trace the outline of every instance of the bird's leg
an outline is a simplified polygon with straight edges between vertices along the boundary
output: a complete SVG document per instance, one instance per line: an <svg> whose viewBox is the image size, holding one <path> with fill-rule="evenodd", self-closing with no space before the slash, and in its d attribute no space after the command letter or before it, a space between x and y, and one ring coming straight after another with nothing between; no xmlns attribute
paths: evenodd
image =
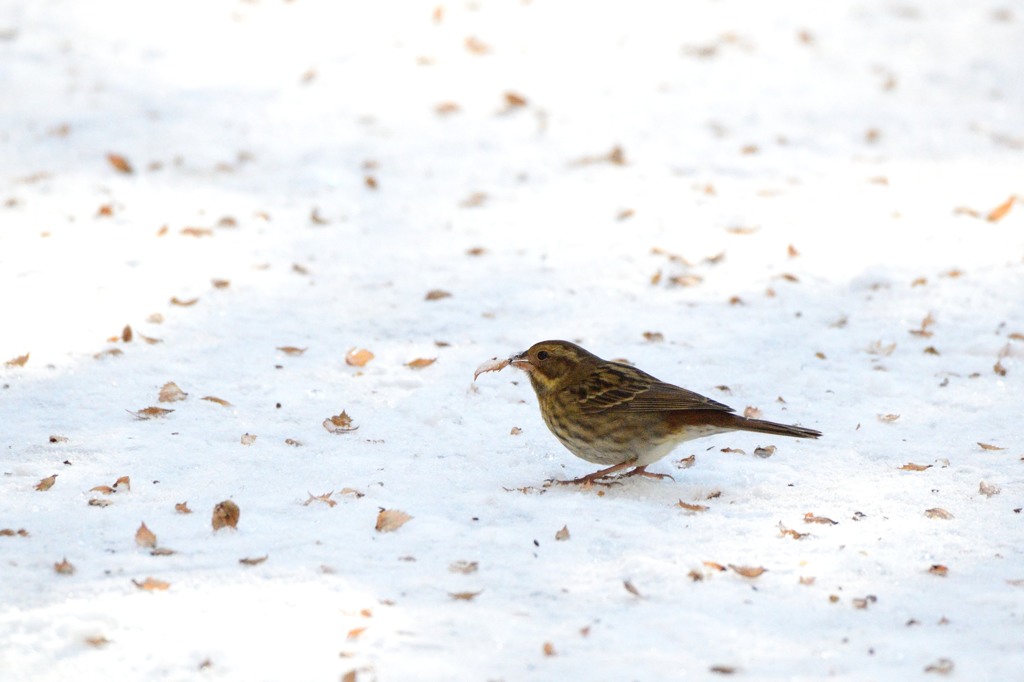
<svg viewBox="0 0 1024 682"><path fill-rule="evenodd" d="M631 466L635 463L636 459L634 458L624 462L614 465L579 478L568 480L558 480L553 482L563 485L613 485L615 481L609 482L602 482L601 479L607 478L611 475Z"/></svg>
<svg viewBox="0 0 1024 682"><path fill-rule="evenodd" d="M622 478L636 476L658 479L668 479L675 480L671 475L648 472L646 470L646 465L635 468L629 472L620 476Z"/></svg>

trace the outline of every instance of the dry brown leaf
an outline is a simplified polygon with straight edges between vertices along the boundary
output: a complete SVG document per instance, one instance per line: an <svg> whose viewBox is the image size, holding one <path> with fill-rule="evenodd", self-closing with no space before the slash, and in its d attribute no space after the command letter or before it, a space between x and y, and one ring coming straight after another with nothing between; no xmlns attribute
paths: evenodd
<svg viewBox="0 0 1024 682"><path fill-rule="evenodd" d="M240 438L241 445L252 445L257 439L257 435L248 433L244 433Z"/></svg>
<svg viewBox="0 0 1024 682"><path fill-rule="evenodd" d="M794 530L786 527L780 522L779 523L780 535L784 537L788 536L798 540L808 537L811 533L801 533Z"/></svg>
<svg viewBox="0 0 1024 682"><path fill-rule="evenodd" d="M733 564L729 564L728 567L741 576L749 578L757 578L768 570L763 567L737 566Z"/></svg>
<svg viewBox="0 0 1024 682"><path fill-rule="evenodd" d="M214 288L220 289L224 289L230 287L230 280L217 278L211 279L211 283Z"/></svg>
<svg viewBox="0 0 1024 682"><path fill-rule="evenodd" d="M187 398L188 394L180 389L180 388L175 382L168 382L163 385L159 393L158 398L158 402L173 402L185 400Z"/></svg>
<svg viewBox="0 0 1024 682"><path fill-rule="evenodd" d="M798 580L799 584L809 586L815 584L816 580L815 576L801 576Z"/></svg>
<svg viewBox="0 0 1024 682"><path fill-rule="evenodd" d="M230 402L215 396L205 396L200 399L202 400L212 402L225 407L229 407L233 405Z"/></svg>
<svg viewBox="0 0 1024 682"><path fill-rule="evenodd" d="M929 567L928 572L934 575L937 575L941 577L947 577L949 570L947 566L940 564L934 564Z"/></svg>
<svg viewBox="0 0 1024 682"><path fill-rule="evenodd" d="M115 357L123 355L123 351L118 348L112 348L96 353L92 356L96 359L102 359L106 357Z"/></svg>
<svg viewBox="0 0 1024 682"><path fill-rule="evenodd" d="M991 497L1000 494L1001 490L1001 487L995 484L991 484L984 481L981 481L979 485L979 493L987 497Z"/></svg>
<svg viewBox="0 0 1024 682"><path fill-rule="evenodd" d="M186 307L195 305L199 299L198 297L190 299L180 299L176 296L171 298L170 303L177 306Z"/></svg>
<svg viewBox="0 0 1024 682"><path fill-rule="evenodd" d="M137 419L142 420L164 417L175 410L152 406L136 411L126 410Z"/></svg>
<svg viewBox="0 0 1024 682"><path fill-rule="evenodd" d="M301 356L305 351L306 353L307 348L300 348L292 346L282 346L275 349L287 355L292 356Z"/></svg>
<svg viewBox="0 0 1024 682"><path fill-rule="evenodd" d="M107 159L111 166L120 173L129 174L133 173L133 168L127 158L121 155L113 153L107 153Z"/></svg>
<svg viewBox="0 0 1024 682"><path fill-rule="evenodd" d="M48 443L64 443L69 442L70 439L68 437L60 435L51 435L48 439Z"/></svg>
<svg viewBox="0 0 1024 682"><path fill-rule="evenodd" d="M148 591L153 591L166 590L170 587L170 583L168 582L151 577L147 577L141 582L133 579L132 582L137 588Z"/></svg>
<svg viewBox="0 0 1024 682"><path fill-rule="evenodd" d="M167 548L162 547L158 547L153 549L150 553L150 555L155 556L168 556L172 555L176 553L174 550Z"/></svg>
<svg viewBox="0 0 1024 682"><path fill-rule="evenodd" d="M999 451L1006 450L1007 448L989 444L980 442L976 443L984 450L993 451Z"/></svg>
<svg viewBox="0 0 1024 682"><path fill-rule="evenodd" d="M346 637L348 640L352 640L356 639L364 633L367 628L365 626L351 629L347 634Z"/></svg>
<svg viewBox="0 0 1024 682"><path fill-rule="evenodd" d="M924 668L924 672L931 673L935 673L944 675L948 675L952 673L954 669L954 663L951 659L945 658L940 658L936 661L928 665Z"/></svg>
<svg viewBox="0 0 1024 682"><path fill-rule="evenodd" d="M853 598L851 601L852 606L857 609L866 609L869 605L877 602L877 597L873 595L867 595L866 597L860 598Z"/></svg>
<svg viewBox="0 0 1024 682"><path fill-rule="evenodd" d="M151 345L161 343L162 339L147 336L140 333L139 332L138 337L144 342Z"/></svg>
<svg viewBox="0 0 1024 682"><path fill-rule="evenodd" d="M523 431L520 427L516 426L513 426L510 431L510 435L515 436L521 435Z"/></svg>
<svg viewBox="0 0 1024 682"><path fill-rule="evenodd" d="M110 506L113 502L105 499L93 498L88 501L89 506L103 507Z"/></svg>
<svg viewBox="0 0 1024 682"><path fill-rule="evenodd" d="M557 655L554 645L550 642L544 642L542 648L543 655L546 657L552 657Z"/></svg>
<svg viewBox="0 0 1024 682"><path fill-rule="evenodd" d="M495 371L499 371L510 364L510 359L507 358L499 360L496 356L490 360L484 362L474 371L474 382L480 374Z"/></svg>
<svg viewBox="0 0 1024 682"><path fill-rule="evenodd" d="M725 675L731 675L737 673L737 668L733 666L727 665L714 665L709 667L709 671L713 673Z"/></svg>
<svg viewBox="0 0 1024 682"><path fill-rule="evenodd" d="M676 466L681 469L686 469L692 467L695 463L695 455L692 454L675 462Z"/></svg>
<svg viewBox="0 0 1024 682"><path fill-rule="evenodd" d="M101 494L108 495L112 494L116 491L112 487L104 485L100 485L94 487L89 490L89 492L100 492Z"/></svg>
<svg viewBox="0 0 1024 682"><path fill-rule="evenodd" d="M490 46L477 38L473 36L469 36L465 40L464 44L466 49L473 54L482 55L489 53L491 50Z"/></svg>
<svg viewBox="0 0 1024 682"><path fill-rule="evenodd" d="M467 198L460 202L459 206L463 208L474 208L482 206L488 200L488 195L483 192L474 192L467 197Z"/></svg>
<svg viewBox="0 0 1024 682"><path fill-rule="evenodd" d="M303 504L305 507L316 501L325 503L330 507L336 506L337 502L331 498L333 491L314 496L312 493L308 493L309 497Z"/></svg>
<svg viewBox="0 0 1024 682"><path fill-rule="evenodd" d="M351 432L357 430L359 426L352 426L352 420L344 410L340 414L324 419L323 426L328 432L338 434Z"/></svg>
<svg viewBox="0 0 1024 682"><path fill-rule="evenodd" d="M891 423L896 421L900 418L899 414L891 414L878 414L877 418L884 423Z"/></svg>
<svg viewBox="0 0 1024 682"><path fill-rule="evenodd" d="M706 567L716 571L723 572L727 570L727 567L719 563L711 561L703 561L702 564Z"/></svg>
<svg viewBox="0 0 1024 682"><path fill-rule="evenodd" d="M116 491L124 490L125 491L130 491L131 487L130 478L129 476L121 476L114 482L113 486Z"/></svg>
<svg viewBox="0 0 1024 682"><path fill-rule="evenodd" d="M469 574L477 572L479 567L478 562L474 561L459 560L450 564L449 571L454 573Z"/></svg>
<svg viewBox="0 0 1024 682"><path fill-rule="evenodd" d="M665 338L663 333L659 332L645 331L643 334L644 339L649 342L663 342Z"/></svg>
<svg viewBox="0 0 1024 682"><path fill-rule="evenodd" d="M506 91L504 95L506 106L509 108L523 107L527 106L528 102L527 98L517 93L510 91Z"/></svg>
<svg viewBox="0 0 1024 682"><path fill-rule="evenodd" d="M383 533L396 531L414 517L400 510L394 509L381 509L378 514L375 527L375 531Z"/></svg>
<svg viewBox="0 0 1024 682"><path fill-rule="evenodd" d="M151 548L156 546L157 542L157 539L154 533L143 522L137 530L135 536L135 541L139 546Z"/></svg>
<svg viewBox="0 0 1024 682"><path fill-rule="evenodd" d="M566 524L561 529L556 532L555 537L555 541L564 541L570 539L570 533Z"/></svg>
<svg viewBox="0 0 1024 682"><path fill-rule="evenodd" d="M24 528L16 530L9 528L4 528L0 530L0 537L11 537L15 536L26 537L30 534Z"/></svg>
<svg viewBox="0 0 1024 682"><path fill-rule="evenodd" d="M123 329L121 335L121 340L126 343L131 342L133 338L133 331L130 325L126 325Z"/></svg>
<svg viewBox="0 0 1024 682"><path fill-rule="evenodd" d="M240 517L240 510L237 504L229 499L215 505L213 510L211 522L214 530L216 531L224 527L236 528Z"/></svg>
<svg viewBox="0 0 1024 682"><path fill-rule="evenodd" d="M925 515L929 518L948 520L954 518L953 514L942 508L933 508L925 510Z"/></svg>
<svg viewBox="0 0 1024 682"><path fill-rule="evenodd" d="M25 365L29 359L30 353L23 354L25 355L18 356L9 360L4 363L6 367L20 367Z"/></svg>
<svg viewBox="0 0 1024 682"><path fill-rule="evenodd" d="M777 450L776 446L772 445L771 446L759 447L755 448L753 452L754 455L760 458L768 458L772 456Z"/></svg>
<svg viewBox="0 0 1024 682"><path fill-rule="evenodd" d="M748 406L744 409L743 416L749 418L757 419L763 416L762 411L758 408L752 406Z"/></svg>
<svg viewBox="0 0 1024 682"><path fill-rule="evenodd" d="M891 344L885 344L880 340L876 340L870 344L866 350L867 353L875 355L886 356L890 356L895 350L897 346L896 342L892 342Z"/></svg>
<svg viewBox="0 0 1024 682"><path fill-rule="evenodd" d="M197 238L209 236L213 236L215 234L211 228L195 227L193 226L180 229L180 234Z"/></svg>
<svg viewBox="0 0 1024 682"><path fill-rule="evenodd" d="M439 115L445 116L457 113L462 109L456 102L449 101L445 101L438 104L434 107L434 111Z"/></svg>
<svg viewBox="0 0 1024 682"><path fill-rule="evenodd" d="M35 490L40 491L48 491L54 484L58 475L59 474L54 474L40 480L34 487Z"/></svg>
<svg viewBox="0 0 1024 682"><path fill-rule="evenodd" d="M436 362L437 358L418 358L404 364L405 366L413 369L422 369L431 365Z"/></svg>
<svg viewBox="0 0 1024 682"><path fill-rule="evenodd" d="M680 499L677 503L676 507L677 506L689 512L696 513L707 511L709 507L704 505L687 503Z"/></svg>
<svg viewBox="0 0 1024 682"><path fill-rule="evenodd" d="M349 496L355 497L357 499L364 497L366 493L363 493L353 488L346 487L339 491L339 494Z"/></svg>
<svg viewBox="0 0 1024 682"><path fill-rule="evenodd" d="M375 357L373 353L367 349L364 348L360 349L352 348L346 353L345 360L346 364L351 366L362 367L364 366Z"/></svg>
<svg viewBox="0 0 1024 682"><path fill-rule="evenodd" d="M269 555L265 555L261 557L249 558L245 558L239 559L239 563L243 565L249 566L253 566L261 564L268 559Z"/></svg>
<svg viewBox="0 0 1024 682"><path fill-rule="evenodd" d="M631 594L638 597L642 597L641 593L631 581L627 579L623 581L623 585L626 590Z"/></svg>
<svg viewBox="0 0 1024 682"><path fill-rule="evenodd" d="M461 601L471 601L481 594L482 590L474 592L470 591L448 592L449 596L454 600Z"/></svg>
<svg viewBox="0 0 1024 682"><path fill-rule="evenodd" d="M1011 195L1008 199L990 211L986 217L986 220L990 222L997 222L1007 215L1016 199L1016 197Z"/></svg>
<svg viewBox="0 0 1024 682"><path fill-rule="evenodd" d="M427 292L425 296L425 300L429 301L433 301L442 299L453 296L451 293L444 290L438 289L434 289Z"/></svg>
<svg viewBox="0 0 1024 682"><path fill-rule="evenodd" d="M90 646L97 648L101 648L105 646L111 642L105 636L101 635L96 635L94 636L86 637L84 641Z"/></svg>
<svg viewBox="0 0 1024 682"><path fill-rule="evenodd" d="M838 522L826 517L821 516L817 516L810 512L804 514L803 519L805 523L812 523L826 525L837 525Z"/></svg>
<svg viewBox="0 0 1024 682"><path fill-rule="evenodd" d="M923 471L929 469L934 465L923 465L912 463L907 463L898 468L899 470L914 471Z"/></svg>
<svg viewBox="0 0 1024 682"><path fill-rule="evenodd" d="M76 570L73 564L72 564L64 557L61 561L54 564L54 569L56 573L63 575L72 575Z"/></svg>
<svg viewBox="0 0 1024 682"><path fill-rule="evenodd" d="M187 501L179 503L176 503L174 508L177 513L186 514L191 514L192 510L188 506Z"/></svg>

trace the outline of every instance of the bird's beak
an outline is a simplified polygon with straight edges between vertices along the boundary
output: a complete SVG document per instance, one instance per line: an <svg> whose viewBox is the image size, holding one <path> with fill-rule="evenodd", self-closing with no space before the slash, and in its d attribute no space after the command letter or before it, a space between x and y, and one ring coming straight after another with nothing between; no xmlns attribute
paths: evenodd
<svg viewBox="0 0 1024 682"><path fill-rule="evenodd" d="M509 363L516 368L529 372L533 372L534 367L528 359L526 351L525 351L509 358Z"/></svg>

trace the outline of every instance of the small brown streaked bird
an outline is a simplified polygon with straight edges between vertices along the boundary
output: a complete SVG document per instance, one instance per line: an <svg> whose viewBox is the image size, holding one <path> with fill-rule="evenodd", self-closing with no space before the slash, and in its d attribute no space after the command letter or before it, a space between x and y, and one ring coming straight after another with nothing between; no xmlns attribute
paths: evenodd
<svg viewBox="0 0 1024 682"><path fill-rule="evenodd" d="M576 479L558 482L566 484L595 484L624 469L633 468L624 475L671 479L669 475L647 472L646 467L667 455L682 442L730 431L747 431L801 438L817 438L822 435L818 430L743 417L728 406L683 388L662 381L630 365L602 359L570 341L552 340L537 343L527 350L510 358L508 363L527 372L537 397L544 422L564 446L576 456L606 468Z"/></svg>

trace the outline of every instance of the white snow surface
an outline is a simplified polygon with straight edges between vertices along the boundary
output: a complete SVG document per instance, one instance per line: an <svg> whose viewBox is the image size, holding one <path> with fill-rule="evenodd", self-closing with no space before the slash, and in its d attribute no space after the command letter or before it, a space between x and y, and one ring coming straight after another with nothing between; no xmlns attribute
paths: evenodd
<svg viewBox="0 0 1024 682"><path fill-rule="evenodd" d="M0 363L30 354L25 365L0 365L0 530L0 608L0 677L4 680L671 680L1021 680L1024 667L1024 206L1019 201L998 221L985 216L1024 188L1024 5L1015 0L943 1L601 3L552 0L465 2L7 0L0 14ZM687 443L651 469L675 477L586 490L543 483L590 472L545 430L526 377L512 367L471 380L478 364L560 337L736 407L823 431L817 442L734 433ZM242 511L237 529L211 529L213 506L230 498ZM414 517L392 533L374 530L380 509L401 510ZM134 541L142 522L173 555L155 556ZM333 435L321 423L344 410L359 430ZM172 380L189 396L160 404L157 393ZM344 363L352 347L376 354L362 369ZM140 421L130 413L155 405L174 412ZM92 490L128 475L131 491ZM147 576L170 583L168 590L140 590ZM106 155L125 157L135 172L118 172ZM451 571L454 562L476 562L476 572ZM728 566L768 569L753 579Z"/></svg>

